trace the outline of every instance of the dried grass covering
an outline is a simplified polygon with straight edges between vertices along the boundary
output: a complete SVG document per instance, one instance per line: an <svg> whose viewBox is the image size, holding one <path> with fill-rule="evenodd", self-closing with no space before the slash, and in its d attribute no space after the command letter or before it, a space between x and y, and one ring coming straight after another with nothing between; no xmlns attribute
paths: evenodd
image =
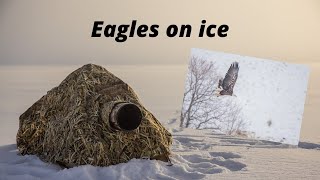
<svg viewBox="0 0 320 180"><path fill-rule="evenodd" d="M134 91L125 83L102 67L92 64L88 64L76 70L66 77L60 85L47 92L48 93L35 103L25 112L19 117L19 129L17 135L17 144L19 152L23 155L28 154L34 154L40 157L42 160L70 167L87 164L99 166L106 166L126 162L133 158L149 157L158 159L167 160L170 153L169 147L172 143L172 139L171 135L150 112L143 107ZM137 129L130 131L114 131L109 123L110 112L117 102L130 102L136 104L142 112L142 121L140 125Z"/></svg>

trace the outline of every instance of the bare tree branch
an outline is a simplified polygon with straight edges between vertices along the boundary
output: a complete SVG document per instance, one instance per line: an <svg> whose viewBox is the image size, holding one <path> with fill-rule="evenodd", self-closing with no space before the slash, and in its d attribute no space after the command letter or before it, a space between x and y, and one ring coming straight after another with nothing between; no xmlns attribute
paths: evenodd
<svg viewBox="0 0 320 180"><path fill-rule="evenodd" d="M223 132L228 134L232 134L239 130L239 129L244 128L245 124L241 116L241 109L237 105L232 102L232 99L222 99L215 96L215 92L219 78L215 64L198 57L191 57L189 68L189 73L188 73L185 87L185 91L183 100L184 104L181 112L180 123L180 127L192 127L198 129L217 129Z"/></svg>

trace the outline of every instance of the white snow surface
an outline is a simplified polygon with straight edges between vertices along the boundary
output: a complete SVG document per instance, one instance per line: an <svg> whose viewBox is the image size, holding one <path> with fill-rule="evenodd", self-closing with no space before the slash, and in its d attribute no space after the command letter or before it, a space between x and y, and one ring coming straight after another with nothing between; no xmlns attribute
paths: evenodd
<svg viewBox="0 0 320 180"><path fill-rule="evenodd" d="M137 159L132 159L127 163L123 163L106 167L98 167L87 165L66 169L61 168L57 165L46 163L40 160L37 156L31 155L22 156L18 154L15 144L0 146L0 180L32 180L36 179L53 180L60 179L71 180L75 179L79 180L122 179L126 180L131 179L135 180L154 179L182 180L203 179L278 179L315 179L320 176L319 170L320 148L320 144L306 143L301 143L299 148L274 142L229 136L221 134L214 133L210 130L179 129L179 121L173 119L164 124L173 135L174 140L173 142L171 160L174 165L170 166L165 162L153 160Z"/></svg>
<svg viewBox="0 0 320 180"><path fill-rule="evenodd" d="M306 65L291 64L263 59L251 57L199 49L192 49L191 56L193 56L214 62L220 76L224 77L231 64L236 61L239 63L239 69L238 78L234 88L234 93L237 97L232 97L242 108L243 117L247 125L247 130L252 137L259 139L285 143L286 144L298 145L307 90L309 73L309 69ZM220 96L221 99L231 97L225 96ZM267 125L270 120L271 126Z"/></svg>

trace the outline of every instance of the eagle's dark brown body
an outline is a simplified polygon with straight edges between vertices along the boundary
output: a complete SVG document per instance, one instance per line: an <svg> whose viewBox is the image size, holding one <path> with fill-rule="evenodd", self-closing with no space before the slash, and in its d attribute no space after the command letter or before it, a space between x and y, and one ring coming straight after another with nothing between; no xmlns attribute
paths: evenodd
<svg viewBox="0 0 320 180"><path fill-rule="evenodd" d="M238 62L233 62L229 68L227 73L226 74L224 79L220 79L219 81L218 88L222 89L219 94L222 95L228 95L232 96L233 94L233 89L235 84L237 80L239 68L239 66Z"/></svg>

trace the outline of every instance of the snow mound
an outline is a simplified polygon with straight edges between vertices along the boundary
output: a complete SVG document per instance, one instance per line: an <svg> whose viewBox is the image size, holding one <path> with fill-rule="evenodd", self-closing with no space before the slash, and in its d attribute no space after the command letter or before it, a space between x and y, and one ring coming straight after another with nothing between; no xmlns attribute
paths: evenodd
<svg viewBox="0 0 320 180"><path fill-rule="evenodd" d="M0 147L0 179L53 179L76 179L80 180L93 179L168 179L200 179L206 177L206 175L220 173L227 171L237 171L247 166L242 163L231 160L230 159L232 155L226 155L226 158L215 153L207 155L196 154L182 155L177 154L173 156L172 161L174 165L169 167L167 163L153 160L133 159L127 163L123 163L107 167L98 167L87 165L76 167L69 169L63 169L56 165L46 163L42 161L37 157L32 155L22 156L17 155L16 145L13 144Z"/></svg>

